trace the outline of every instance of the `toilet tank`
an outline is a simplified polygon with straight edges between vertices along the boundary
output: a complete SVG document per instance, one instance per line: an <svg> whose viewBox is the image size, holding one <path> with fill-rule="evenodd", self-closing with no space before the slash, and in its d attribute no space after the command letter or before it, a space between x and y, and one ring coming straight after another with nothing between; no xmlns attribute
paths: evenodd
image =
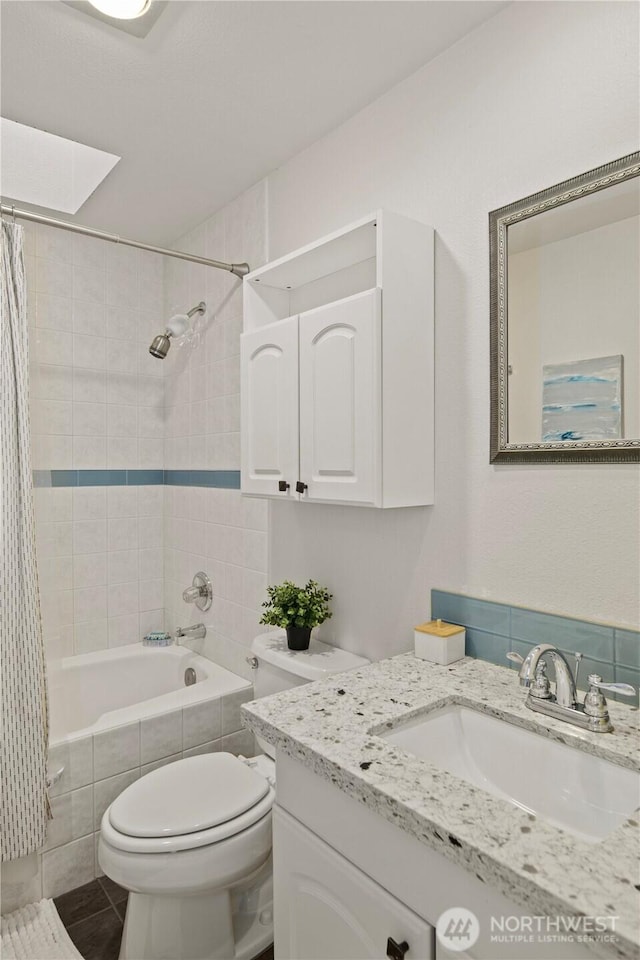
<svg viewBox="0 0 640 960"><path fill-rule="evenodd" d="M368 664L369 660L312 638L308 651L293 651L288 648L285 631L279 630L260 635L253 641L252 652L257 661L253 674L254 696L257 699L338 673L360 668ZM260 738L257 738L261 747L269 756L273 756L274 748Z"/></svg>

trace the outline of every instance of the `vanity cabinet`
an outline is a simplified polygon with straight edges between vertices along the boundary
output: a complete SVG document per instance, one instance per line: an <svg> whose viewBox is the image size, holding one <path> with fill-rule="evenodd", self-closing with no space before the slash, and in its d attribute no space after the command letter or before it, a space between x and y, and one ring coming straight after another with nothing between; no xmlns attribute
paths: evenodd
<svg viewBox="0 0 640 960"><path fill-rule="evenodd" d="M431 848L278 750L276 757L276 804L273 814L274 902L274 951L276 960L358 960L368 958L401 960L403 951L407 960L515 960L595 960L597 953L581 942L542 942L535 938L514 940L499 935L499 922L507 918L531 917L536 908L524 908L444 854ZM479 937L467 946L454 931L450 947L435 933L440 916L455 906L473 912L479 924Z"/></svg>
<svg viewBox="0 0 640 960"><path fill-rule="evenodd" d="M381 211L250 274L244 279L244 331L241 337L241 428L242 492L252 496L381 507L415 506L433 503L433 230L426 225L385 211Z"/></svg>
<svg viewBox="0 0 640 960"><path fill-rule="evenodd" d="M277 960L376 960L389 956L401 960L433 960L435 933L432 927L282 809L275 809L274 814L274 873L277 890Z"/></svg>

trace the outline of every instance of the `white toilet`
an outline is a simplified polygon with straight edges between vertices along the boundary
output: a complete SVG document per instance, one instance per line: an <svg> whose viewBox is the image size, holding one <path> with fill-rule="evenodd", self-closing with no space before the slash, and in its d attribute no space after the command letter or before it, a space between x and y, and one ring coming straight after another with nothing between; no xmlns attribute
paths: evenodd
<svg viewBox="0 0 640 960"><path fill-rule="evenodd" d="M103 872L130 892L120 955L121 960L250 960L272 943L271 809L275 795L274 747L259 741L266 755L244 760L225 753L206 754L180 760L151 772L124 790L106 811L102 819L98 855ZM251 646L256 662L254 689L257 698L366 664L368 660L314 640L308 651L290 651L283 631L260 635Z"/></svg>

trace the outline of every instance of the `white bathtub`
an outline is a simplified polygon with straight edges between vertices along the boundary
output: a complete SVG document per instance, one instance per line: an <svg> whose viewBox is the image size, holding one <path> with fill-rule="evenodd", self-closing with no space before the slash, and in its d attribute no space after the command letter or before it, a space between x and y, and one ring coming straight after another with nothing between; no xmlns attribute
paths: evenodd
<svg viewBox="0 0 640 960"><path fill-rule="evenodd" d="M50 794L54 818L49 824L47 842L41 854L43 896L54 897L91 880L101 873L96 852L101 819L108 805L132 782L159 766L199 753L223 751L250 756L257 752L253 735L241 725L241 704L253 698L253 684L184 647L146 648L138 644L63 659L49 670L51 729L49 756ZM189 666L196 671L196 684L184 685L184 672Z"/></svg>
<svg viewBox="0 0 640 960"><path fill-rule="evenodd" d="M67 658L59 661L49 674L50 708L50 740L52 744L64 739L92 734L246 689L251 684L231 672L181 646L154 648L136 644ZM193 668L196 674L196 684L185 686L185 670Z"/></svg>

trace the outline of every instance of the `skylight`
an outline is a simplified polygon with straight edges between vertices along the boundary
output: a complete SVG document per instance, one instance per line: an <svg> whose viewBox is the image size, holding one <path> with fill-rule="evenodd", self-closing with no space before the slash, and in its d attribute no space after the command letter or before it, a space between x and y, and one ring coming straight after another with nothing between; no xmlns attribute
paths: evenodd
<svg viewBox="0 0 640 960"><path fill-rule="evenodd" d="M76 213L121 158L98 149L4 118L0 118L0 135L1 157L0 192L4 198L23 202L66 213Z"/></svg>

